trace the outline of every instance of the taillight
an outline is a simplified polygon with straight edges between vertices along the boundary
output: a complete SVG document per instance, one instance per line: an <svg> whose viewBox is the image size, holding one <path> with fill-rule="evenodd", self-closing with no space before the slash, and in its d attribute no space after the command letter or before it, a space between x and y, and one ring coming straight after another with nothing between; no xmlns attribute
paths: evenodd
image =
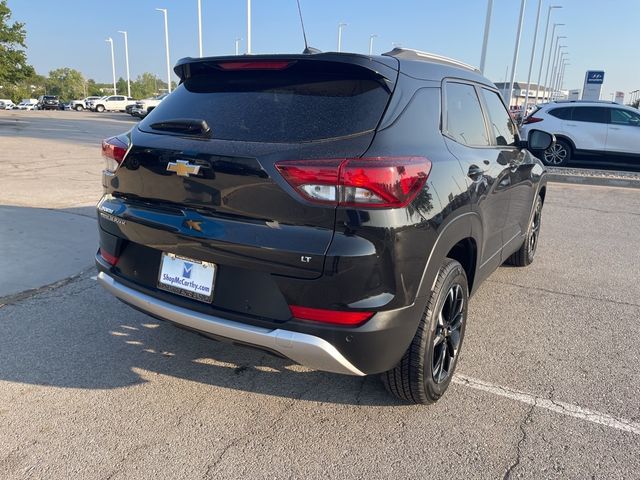
<svg viewBox="0 0 640 480"><path fill-rule="evenodd" d="M282 70L287 68L294 62L288 61L230 61L228 62L223 62L216 64L224 70Z"/></svg>
<svg viewBox="0 0 640 480"><path fill-rule="evenodd" d="M111 265L114 266L116 265L119 259L120 258L113 255L112 255L101 248L100 247L99 253L100 251L100 256L107 262Z"/></svg>
<svg viewBox="0 0 640 480"><path fill-rule="evenodd" d="M424 186L431 169L431 162L423 157L370 157L368 158L300 160L276 162L276 167L290 185L307 200L317 203L364 208L394 208L403 207L410 203Z"/></svg>
<svg viewBox="0 0 640 480"><path fill-rule="evenodd" d="M523 121L523 124L528 124L535 123L543 121L543 118L536 117L532 116L528 116L530 117L526 117Z"/></svg>
<svg viewBox="0 0 640 480"><path fill-rule="evenodd" d="M298 319L307 320L346 326L357 326L367 321L373 316L374 312L348 311L343 311L320 309L291 305L290 309L293 316Z"/></svg>
<svg viewBox="0 0 640 480"><path fill-rule="evenodd" d="M120 137L112 137L102 141L102 155L105 160L105 170L109 172L115 172L124 159L129 145Z"/></svg>

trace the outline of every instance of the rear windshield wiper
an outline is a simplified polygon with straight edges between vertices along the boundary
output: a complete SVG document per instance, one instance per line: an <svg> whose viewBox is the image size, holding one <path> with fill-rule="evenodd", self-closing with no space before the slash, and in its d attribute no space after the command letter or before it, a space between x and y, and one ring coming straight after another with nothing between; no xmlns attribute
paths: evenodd
<svg viewBox="0 0 640 480"><path fill-rule="evenodd" d="M187 135L202 136L209 136L211 130L207 122L202 119L194 119L183 118L179 119L173 119L157 122L150 125L151 129L176 133Z"/></svg>

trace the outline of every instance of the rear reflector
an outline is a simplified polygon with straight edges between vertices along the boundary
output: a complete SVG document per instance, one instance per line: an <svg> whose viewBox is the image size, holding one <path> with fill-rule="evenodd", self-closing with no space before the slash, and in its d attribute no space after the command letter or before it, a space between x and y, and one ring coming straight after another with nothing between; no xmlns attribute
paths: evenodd
<svg viewBox="0 0 640 480"><path fill-rule="evenodd" d="M113 255L112 255L100 248L100 256L106 261L114 267L117 263L119 259L120 258Z"/></svg>
<svg viewBox="0 0 640 480"><path fill-rule="evenodd" d="M374 312L346 311L342 311L319 309L291 305L290 307L293 317L299 319L308 320L344 326L356 326L361 324L368 320L373 316Z"/></svg>
<svg viewBox="0 0 640 480"><path fill-rule="evenodd" d="M301 160L277 162L276 166L287 182L307 200L317 203L363 208L394 208L403 207L410 203L424 186L431 169L431 162L423 157L368 157L370 158Z"/></svg>
<svg viewBox="0 0 640 480"><path fill-rule="evenodd" d="M532 116L528 116L530 117L526 117L523 121L523 124L528 124L535 123L543 121L543 118L536 117Z"/></svg>
<svg viewBox="0 0 640 480"><path fill-rule="evenodd" d="M123 140L122 136L108 138L102 141L102 155L105 160L105 168L107 171L114 172L124 159L128 149L128 141Z"/></svg>
<svg viewBox="0 0 640 480"><path fill-rule="evenodd" d="M217 65L224 70L229 70L233 71L238 70L282 70L287 68L294 62L288 61L234 61L230 62L226 62L218 63Z"/></svg>

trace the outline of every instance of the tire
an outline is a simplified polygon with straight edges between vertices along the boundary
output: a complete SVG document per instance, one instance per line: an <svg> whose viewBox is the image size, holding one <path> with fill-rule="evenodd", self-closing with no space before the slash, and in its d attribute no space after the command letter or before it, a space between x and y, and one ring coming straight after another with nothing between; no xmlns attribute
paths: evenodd
<svg viewBox="0 0 640 480"><path fill-rule="evenodd" d="M529 222L525 239L519 250L514 253L507 259L506 263L514 266L523 267L530 265L533 262L538 245L541 222L542 208L543 203L541 198L538 194L534 208L533 213Z"/></svg>
<svg viewBox="0 0 640 480"><path fill-rule="evenodd" d="M96 111L100 113L104 112L105 111L105 107L103 105L100 105L96 106Z"/></svg>
<svg viewBox="0 0 640 480"><path fill-rule="evenodd" d="M466 274L460 263L447 257L439 270L435 287L424 311L414 338L401 360L395 367L381 375L383 383L388 391L399 399L416 404L430 404L436 402L445 392L453 376L463 341L467 318L469 293Z"/></svg>
<svg viewBox="0 0 640 480"><path fill-rule="evenodd" d="M84 110L84 107L81 105L77 105L75 108L76 111L80 112Z"/></svg>
<svg viewBox="0 0 640 480"><path fill-rule="evenodd" d="M568 142L564 140L557 140L555 144L543 152L542 156L542 160L545 165L558 167L565 166L571 160L572 154L572 149Z"/></svg>

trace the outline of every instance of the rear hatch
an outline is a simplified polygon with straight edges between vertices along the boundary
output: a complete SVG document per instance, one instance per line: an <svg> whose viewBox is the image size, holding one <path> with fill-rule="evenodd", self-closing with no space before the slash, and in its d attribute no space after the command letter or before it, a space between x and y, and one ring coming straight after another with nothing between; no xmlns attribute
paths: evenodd
<svg viewBox="0 0 640 480"><path fill-rule="evenodd" d="M215 252L211 261L303 278L314 278L322 274L325 254L333 236L336 206L308 202L288 184L275 166L276 162L303 159L349 158L362 156L369 146L392 93L397 76L397 60L390 58L375 60L365 56L341 54L232 57L181 60L175 68L182 84L130 132L130 150L108 186L109 193L130 205L127 214L130 221L170 232L174 237L163 236L161 243L146 236L136 236L135 241L170 251L189 239L201 247L203 252Z"/></svg>

